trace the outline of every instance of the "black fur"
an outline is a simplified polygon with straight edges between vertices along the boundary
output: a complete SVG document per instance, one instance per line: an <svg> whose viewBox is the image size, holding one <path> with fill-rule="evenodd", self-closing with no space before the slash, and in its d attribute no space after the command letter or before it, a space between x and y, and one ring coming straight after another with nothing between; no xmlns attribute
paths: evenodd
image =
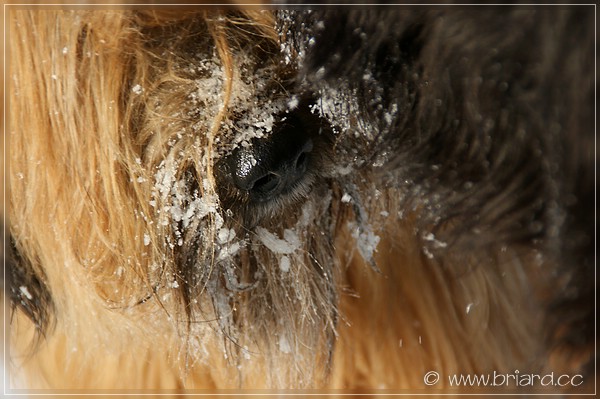
<svg viewBox="0 0 600 399"><path fill-rule="evenodd" d="M569 282L549 301L549 337L555 345L567 345L570 350L583 351L594 346L594 216L595 211L594 190L594 18L591 7L537 7L509 6L476 8L423 8L321 9L311 12L297 11L280 14L280 28L306 55L294 86L288 89L303 98L317 97L324 85L353 92L360 106L360 118L371 122L379 135L370 154L387 157L378 172L389 183L405 189L408 205L419 203L425 206L422 225L430 225L456 250L511 244L541 249L547 262L561 265L561 277ZM10 242L6 263L11 303L29 317L42 332L50 325L53 304L43 276L34 261L22 258ZM383 123L393 106L398 108L389 124ZM180 267L188 271L190 259L182 255Z"/></svg>
<svg viewBox="0 0 600 399"><path fill-rule="evenodd" d="M54 307L51 295L44 280L45 278L42 273L35 270L32 263L21 257L14 244L11 237L5 238L4 245L5 250L4 257L4 263L6 270L7 286L13 312L18 309L20 311L32 320L37 330L43 335L51 328L54 315Z"/></svg>
<svg viewBox="0 0 600 399"><path fill-rule="evenodd" d="M336 88L348 87L356 96L361 108L360 118L373 121L378 128L380 150L393 154L381 171L382 175L390 174L390 183L404 186L410 201L427 205L422 223L433 224L454 249L465 250L492 245L514 244L540 249L549 265L560 264L561 276L570 282L557 291L549 304L549 336L553 345L564 345L577 352L590 350L594 344L594 210L594 19L591 7L541 7L507 6L503 7L398 7L323 9L311 12L298 11L285 15L281 29L293 38L296 48L306 53L298 85L303 90L319 91L325 85ZM398 111L389 128L380 123L394 103Z"/></svg>

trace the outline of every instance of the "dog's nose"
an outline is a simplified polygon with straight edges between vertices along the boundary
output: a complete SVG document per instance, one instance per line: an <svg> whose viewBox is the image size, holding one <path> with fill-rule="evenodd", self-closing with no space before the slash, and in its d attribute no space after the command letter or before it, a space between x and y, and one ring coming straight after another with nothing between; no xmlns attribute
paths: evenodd
<svg viewBox="0 0 600 399"><path fill-rule="evenodd" d="M297 124L291 120L283 123L267 138L253 139L250 146L237 148L229 157L226 162L233 182L237 189L247 192L253 200L261 202L268 201L291 189L302 180L307 171L310 160L310 154L313 149L313 142L309 135Z"/></svg>

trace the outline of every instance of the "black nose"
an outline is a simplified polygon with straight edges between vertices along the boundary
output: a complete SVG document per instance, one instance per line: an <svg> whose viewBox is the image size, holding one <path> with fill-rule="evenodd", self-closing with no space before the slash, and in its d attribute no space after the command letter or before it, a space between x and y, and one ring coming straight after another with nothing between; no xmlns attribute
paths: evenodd
<svg viewBox="0 0 600 399"><path fill-rule="evenodd" d="M303 128L291 120L283 123L267 138L253 139L250 146L237 148L226 160L231 179L237 189L248 193L254 201L262 202L271 200L284 193L291 190L302 181L306 174L310 160L310 154L313 149L313 141Z"/></svg>

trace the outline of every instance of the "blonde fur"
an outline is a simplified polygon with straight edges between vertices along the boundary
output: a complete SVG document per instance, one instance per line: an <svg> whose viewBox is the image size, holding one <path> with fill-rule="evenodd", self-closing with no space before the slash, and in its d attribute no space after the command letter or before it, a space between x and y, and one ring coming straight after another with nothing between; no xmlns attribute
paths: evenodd
<svg viewBox="0 0 600 399"><path fill-rule="evenodd" d="M256 267L248 258L255 257L264 276L253 291L241 290L230 295L224 313L214 310L209 294L217 271L218 211L190 223L203 232L201 261L208 269L199 279L202 295L186 299L176 288L183 277L177 266L177 230L156 211L174 206L174 198L156 189L157 174L166 167L174 171L173 181L195 174L201 199L217 197L213 166L234 134L226 127L239 96L240 82L248 77L242 67L244 43L253 42L277 63L280 57L268 49L279 46L272 13L252 10L234 14L219 11L47 10L10 9L8 14L9 44L9 190L8 219L16 250L42 279L51 293L56 319L33 350L36 334L30 321L17 311L10 325L11 360L14 380L24 381L27 388L82 390L113 389L331 388L342 389L368 388L423 389L423 375L430 370L451 373L511 372L521 368L541 372L549 367L547 350L537 338L543 334L540 317L545 288L532 292L530 288L552 286L546 279L555 266L541 259L535 249L499 245L467 255L431 248L425 252L424 227L417 222L418 204L401 216L400 190L392 187L371 198L376 186L368 182L359 188L369 221L362 221L357 209L341 199L343 188L335 186L329 202L311 201L305 236L298 232L303 249L290 255L293 277L281 277L278 257L263 248L256 237L240 252L239 267L232 272L241 283L251 284ZM189 104L194 75L184 73L182 54L190 35L216 52L223 74L220 100L214 103ZM367 222L381 239L375 257L376 268L358 252L352 226ZM282 222L268 226L277 237L301 223L304 211L297 208ZM331 218L332 243L307 243L321 233L320 219ZM285 68L269 84L284 88ZM192 118L200 118L199 126L190 129ZM185 112L200 109L204 114L191 116ZM314 257L322 269L309 267Z"/></svg>

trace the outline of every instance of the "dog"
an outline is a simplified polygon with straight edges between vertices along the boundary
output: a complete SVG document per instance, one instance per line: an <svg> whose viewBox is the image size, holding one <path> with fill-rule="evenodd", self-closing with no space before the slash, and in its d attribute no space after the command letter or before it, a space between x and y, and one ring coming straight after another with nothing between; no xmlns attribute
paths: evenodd
<svg viewBox="0 0 600 399"><path fill-rule="evenodd" d="M453 386L451 375L503 375L502 384L488 385L492 393L576 393L593 391L595 334L595 150L594 19L589 6L540 7L524 6L446 6L332 7L269 9L234 7L8 8L7 81L8 202L6 252L7 298L12 309L8 326L10 389L90 390L95 389L193 392L197 389L342 389L351 392L473 392L472 388ZM558 384L541 384L546 375L568 377Z"/></svg>

